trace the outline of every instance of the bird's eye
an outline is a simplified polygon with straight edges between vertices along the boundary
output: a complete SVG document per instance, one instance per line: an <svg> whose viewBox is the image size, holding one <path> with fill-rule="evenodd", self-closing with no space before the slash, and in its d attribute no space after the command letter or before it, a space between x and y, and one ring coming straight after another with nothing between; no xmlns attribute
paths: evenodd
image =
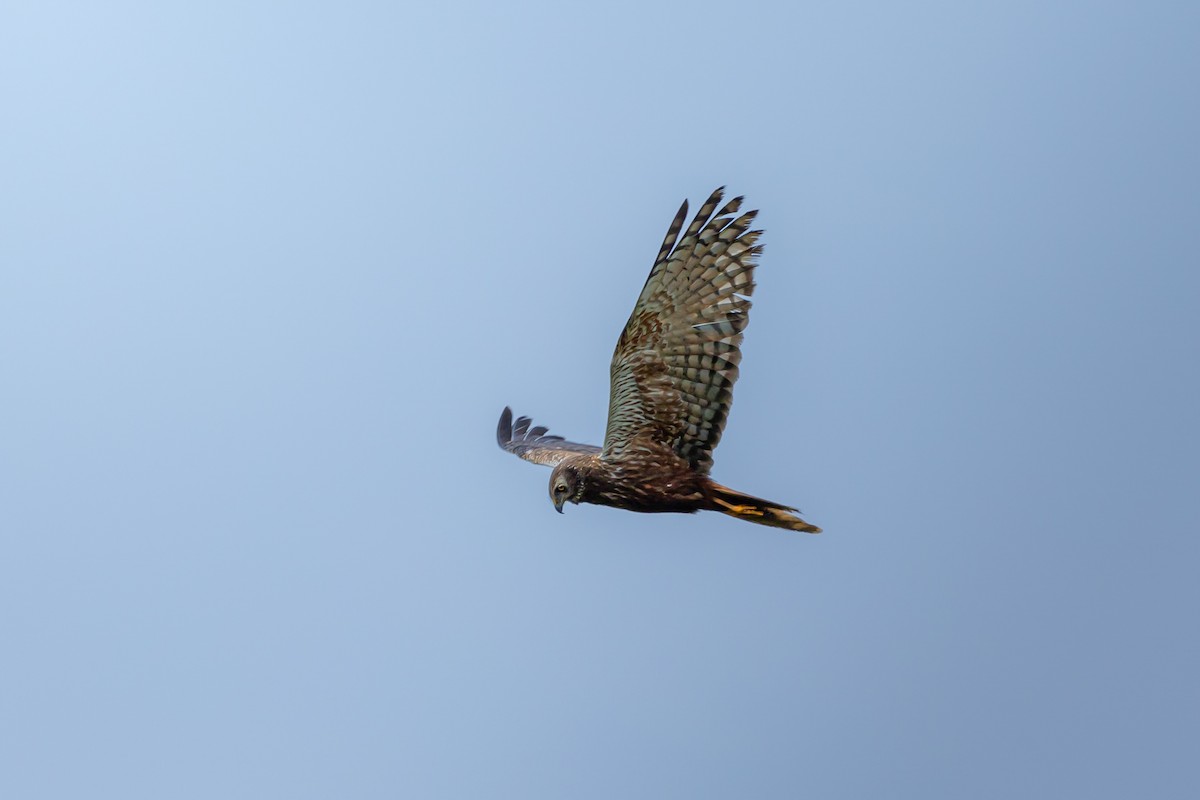
<svg viewBox="0 0 1200 800"><path fill-rule="evenodd" d="M566 493L567 489L566 485L560 483L555 489L556 493Z"/></svg>

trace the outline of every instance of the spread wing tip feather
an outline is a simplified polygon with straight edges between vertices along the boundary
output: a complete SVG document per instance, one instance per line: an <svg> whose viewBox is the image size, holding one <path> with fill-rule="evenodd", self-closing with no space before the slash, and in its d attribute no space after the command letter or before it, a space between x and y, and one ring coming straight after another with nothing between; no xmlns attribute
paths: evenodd
<svg viewBox="0 0 1200 800"><path fill-rule="evenodd" d="M497 429L497 441L501 448L531 462L551 466L555 465L574 453L600 453L600 447L567 441L561 436L549 434L546 426L532 426L532 419L525 416L517 417L514 422L511 407L505 407L501 415Z"/></svg>
<svg viewBox="0 0 1200 800"><path fill-rule="evenodd" d="M511 408L506 406L503 410L498 423L496 436L498 445L503 449L507 449L507 444L512 440L512 413Z"/></svg>

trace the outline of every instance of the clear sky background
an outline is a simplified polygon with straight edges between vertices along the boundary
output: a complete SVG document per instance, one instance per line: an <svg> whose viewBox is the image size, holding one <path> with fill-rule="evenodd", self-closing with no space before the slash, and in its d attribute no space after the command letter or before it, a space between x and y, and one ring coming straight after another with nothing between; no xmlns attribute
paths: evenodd
<svg viewBox="0 0 1200 800"><path fill-rule="evenodd" d="M1196 797L1200 791L1199 523L1200 381L1200 13L1196 4L1006 2L470 4L6 3L0 18L0 796L7 798L929 798ZM553 513L545 471L498 450L493 427L505 404L581 442L602 440L610 353L678 203L724 185L759 209L766 245L736 400L713 476L734 487L799 506L826 534L794 535L710 514L645 516L586 506Z"/></svg>

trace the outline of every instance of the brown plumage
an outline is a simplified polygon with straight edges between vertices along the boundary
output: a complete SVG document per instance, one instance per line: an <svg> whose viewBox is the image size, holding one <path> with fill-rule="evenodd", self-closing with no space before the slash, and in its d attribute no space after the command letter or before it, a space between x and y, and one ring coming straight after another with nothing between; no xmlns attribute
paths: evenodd
<svg viewBox="0 0 1200 800"><path fill-rule="evenodd" d="M504 408L496 434L500 447L532 462L553 467L550 484L551 500L560 513L565 502L602 504L640 512L690 512L712 510L760 524L813 533L821 531L794 514L796 509L731 490L709 479L712 457L728 415L741 356L740 345L748 317L761 230L748 230L758 211L738 215L743 198L736 197L716 212L724 193L720 187L706 201L680 239L689 206L685 200L670 227L633 312L619 338L611 365L611 392L604 447L569 442L520 416L514 423L511 409Z"/></svg>

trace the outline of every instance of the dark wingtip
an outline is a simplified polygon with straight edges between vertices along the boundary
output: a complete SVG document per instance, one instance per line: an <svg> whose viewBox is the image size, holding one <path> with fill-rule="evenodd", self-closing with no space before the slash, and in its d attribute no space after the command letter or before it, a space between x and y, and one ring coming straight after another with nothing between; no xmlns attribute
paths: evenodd
<svg viewBox="0 0 1200 800"><path fill-rule="evenodd" d="M513 435L520 440L526 438L527 432L532 422L531 418L524 416L518 416L513 426Z"/></svg>
<svg viewBox="0 0 1200 800"><path fill-rule="evenodd" d="M512 440L512 412L511 408L506 406L502 412L497 428L497 442L502 449Z"/></svg>

